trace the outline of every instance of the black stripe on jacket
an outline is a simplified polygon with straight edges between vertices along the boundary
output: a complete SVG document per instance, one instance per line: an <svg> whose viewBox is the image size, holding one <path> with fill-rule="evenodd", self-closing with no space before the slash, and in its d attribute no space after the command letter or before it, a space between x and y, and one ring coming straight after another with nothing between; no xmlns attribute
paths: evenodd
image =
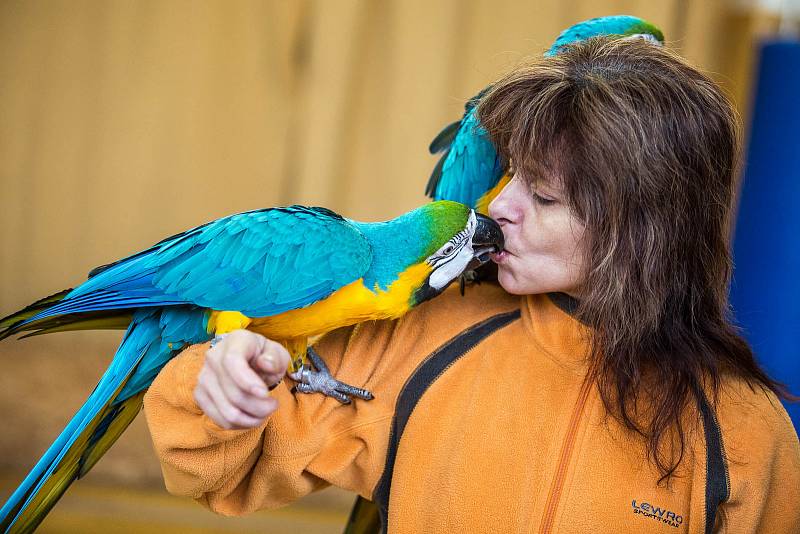
<svg viewBox="0 0 800 534"><path fill-rule="evenodd" d="M418 401L436 379L451 365L491 334L520 318L520 311L516 310L488 318L462 332L437 349L427 357L405 384L398 398L392 423L385 468L373 494L373 502L358 496L343 534L370 534L388 531L388 507L392 475L400 440L406 425ZM705 533L710 534L713 530L718 507L729 499L730 489L728 467L718 421L704 394L699 391L698 406L703 422L706 447ZM568 313L572 313L576 307L573 303L563 300L558 300L549 295L556 305Z"/></svg>

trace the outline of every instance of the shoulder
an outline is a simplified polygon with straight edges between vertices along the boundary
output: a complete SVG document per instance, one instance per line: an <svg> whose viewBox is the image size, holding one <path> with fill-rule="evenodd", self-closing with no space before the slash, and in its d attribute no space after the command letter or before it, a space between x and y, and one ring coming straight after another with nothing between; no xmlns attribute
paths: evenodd
<svg viewBox="0 0 800 534"><path fill-rule="evenodd" d="M717 418L722 445L734 492L737 485L750 486L756 479L769 478L788 481L792 479L800 491L800 442L788 413L775 394L767 388L738 377L726 377L722 382L714 410Z"/></svg>
<svg viewBox="0 0 800 534"><path fill-rule="evenodd" d="M797 442L798 438L789 415L774 392L759 384L749 382L739 377L727 376L722 381L716 404L716 411L723 434L727 436L732 445L747 444L751 447L763 446L770 442L780 442L785 440Z"/></svg>
<svg viewBox="0 0 800 534"><path fill-rule="evenodd" d="M402 320L409 322L428 324L429 321L435 323L446 322L465 328L481 320L494 315L519 309L521 300L519 296L507 294L497 283L484 283L467 286L462 296L457 284L453 284L439 296L412 309Z"/></svg>
<svg viewBox="0 0 800 534"><path fill-rule="evenodd" d="M707 488L711 486L711 493L720 496L720 519L725 525L738 531L757 532L796 532L800 517L796 504L800 498L800 443L790 418L776 395L767 388L736 377L726 376L723 380L714 406L712 424L717 429L710 434L706 425L706 442L719 441L722 458L716 467L723 475L716 477L717 485L712 482L715 465L709 456L706 466ZM708 504L709 489L705 497Z"/></svg>
<svg viewBox="0 0 800 534"><path fill-rule="evenodd" d="M384 338L399 335L423 336L447 339L481 321L502 313L513 312L521 307L521 297L508 294L497 283L484 283L466 286L463 296L457 284L453 284L440 295L411 309L401 318L394 320L367 321L335 333L331 337L351 337Z"/></svg>
<svg viewBox="0 0 800 534"><path fill-rule="evenodd" d="M401 362L403 367L410 366L402 371L396 369L392 372L409 372L430 353L446 342L472 326L500 314L513 313L521 307L521 297L508 294L499 285L488 283L468 286L462 296L457 285L453 285L436 298L421 304L396 320L367 321L329 333L318 345L323 354L337 359L346 355L346 360L357 361L362 368L370 367L370 362L382 367L394 361Z"/></svg>

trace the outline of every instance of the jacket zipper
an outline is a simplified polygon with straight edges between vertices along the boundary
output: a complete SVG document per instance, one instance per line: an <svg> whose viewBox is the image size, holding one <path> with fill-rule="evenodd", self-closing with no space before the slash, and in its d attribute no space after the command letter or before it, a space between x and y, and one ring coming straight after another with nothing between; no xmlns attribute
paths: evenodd
<svg viewBox="0 0 800 534"><path fill-rule="evenodd" d="M555 475L549 491L545 506L545 510L539 532L541 534L549 534L552 530L556 509L562 490L570 458L572 454L579 424L592 382L587 376L583 383L571 417L565 438L563 442Z"/></svg>

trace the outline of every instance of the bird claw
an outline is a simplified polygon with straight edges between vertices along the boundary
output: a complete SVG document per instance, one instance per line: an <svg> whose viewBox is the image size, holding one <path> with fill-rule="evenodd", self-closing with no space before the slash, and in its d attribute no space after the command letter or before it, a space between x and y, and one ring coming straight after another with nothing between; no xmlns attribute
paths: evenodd
<svg viewBox="0 0 800 534"><path fill-rule="evenodd" d="M459 285L461 297L465 295L465 289L466 285L476 284L480 285L481 281L479 276L475 270L467 270L462 273L459 277Z"/></svg>
<svg viewBox="0 0 800 534"><path fill-rule="evenodd" d="M303 366L296 372L289 376L297 382L294 390L303 393L319 393L334 398L343 404L350 404L353 396L365 400L371 400L375 397L367 390L346 384L335 379L320 356L310 346L307 351L307 355L316 371L307 366Z"/></svg>

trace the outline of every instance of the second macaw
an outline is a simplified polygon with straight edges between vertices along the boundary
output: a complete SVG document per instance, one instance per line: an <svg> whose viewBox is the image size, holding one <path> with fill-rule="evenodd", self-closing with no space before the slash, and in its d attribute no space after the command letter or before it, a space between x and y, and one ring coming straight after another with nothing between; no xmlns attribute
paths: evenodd
<svg viewBox="0 0 800 534"><path fill-rule="evenodd" d="M323 363L308 346L308 340L342 326L373 319L397 318L418 304L437 295L465 270L488 260L490 253L503 249L503 234L495 222L460 203L436 201L387 222L364 223L346 219L327 209L297 206L256 210L223 218L163 240L146 250L92 271L88 280L73 289L62 291L0 320L0 339L28 330L33 335L59 331L100 328L127 329L112 362L87 400L0 511L0 532L31 532L74 480L86 474L137 415L145 391L162 367L187 345L205 342L217 335L245 326L285 345L292 356L290 370L300 392L321 392L347 404L352 396L370 400L371 393L332 379ZM316 371L307 366L306 355L316 362Z"/></svg>
<svg viewBox="0 0 800 534"><path fill-rule="evenodd" d="M510 180L507 174L507 162L503 162L485 130L477 120L476 109L479 100L492 86L488 86L465 104L465 112L461 119L445 127L430 144L431 154L442 154L426 186L426 194L436 200L452 200L472 206L480 213L487 214L489 204ZM556 55L564 46L598 36L617 35L623 38L644 38L656 44L664 44L663 33L656 26L639 18L625 15L618 15L590 19L575 24L561 33L545 55Z"/></svg>

